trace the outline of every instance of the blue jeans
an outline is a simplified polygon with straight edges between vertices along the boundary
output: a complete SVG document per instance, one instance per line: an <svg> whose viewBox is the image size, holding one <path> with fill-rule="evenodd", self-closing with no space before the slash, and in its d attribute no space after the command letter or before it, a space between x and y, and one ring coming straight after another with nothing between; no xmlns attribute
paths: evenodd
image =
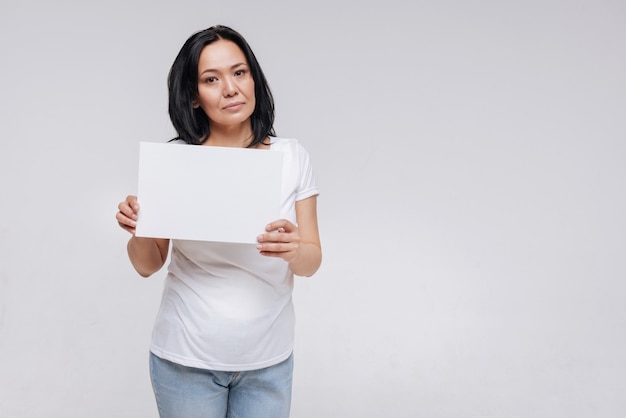
<svg viewBox="0 0 626 418"><path fill-rule="evenodd" d="M238 372L229 372L215 371L183 366L160 358L150 352L150 374L160 418L288 418L290 409L293 368L293 355L277 365L257 370Z"/></svg>

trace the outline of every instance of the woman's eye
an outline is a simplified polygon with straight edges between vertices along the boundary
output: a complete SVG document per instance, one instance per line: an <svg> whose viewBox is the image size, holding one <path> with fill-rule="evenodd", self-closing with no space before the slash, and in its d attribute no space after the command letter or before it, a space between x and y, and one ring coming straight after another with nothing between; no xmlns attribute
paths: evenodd
<svg viewBox="0 0 626 418"><path fill-rule="evenodd" d="M206 78L205 82L208 83L212 83L218 80L217 79L216 77L209 77L207 78Z"/></svg>
<svg viewBox="0 0 626 418"><path fill-rule="evenodd" d="M246 72L243 70L238 70L235 72L235 76L240 76L244 74Z"/></svg>

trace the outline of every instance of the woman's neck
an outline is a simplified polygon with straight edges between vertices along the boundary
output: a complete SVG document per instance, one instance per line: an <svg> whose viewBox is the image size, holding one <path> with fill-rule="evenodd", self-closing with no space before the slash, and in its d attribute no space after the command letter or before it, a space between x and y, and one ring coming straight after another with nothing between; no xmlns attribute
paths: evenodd
<svg viewBox="0 0 626 418"><path fill-rule="evenodd" d="M231 126L227 127L215 126L211 126L210 135L203 145L229 147L236 147L245 148L253 141L253 133L250 124L245 124L240 126Z"/></svg>

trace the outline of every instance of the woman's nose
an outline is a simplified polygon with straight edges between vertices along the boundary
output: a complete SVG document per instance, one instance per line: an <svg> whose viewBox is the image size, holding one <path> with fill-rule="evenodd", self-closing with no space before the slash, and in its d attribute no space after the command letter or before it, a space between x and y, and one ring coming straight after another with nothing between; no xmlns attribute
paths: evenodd
<svg viewBox="0 0 626 418"><path fill-rule="evenodd" d="M229 97L234 95L237 94L237 90L236 85L234 80L230 78L226 78L224 81L223 88L223 93L224 97Z"/></svg>

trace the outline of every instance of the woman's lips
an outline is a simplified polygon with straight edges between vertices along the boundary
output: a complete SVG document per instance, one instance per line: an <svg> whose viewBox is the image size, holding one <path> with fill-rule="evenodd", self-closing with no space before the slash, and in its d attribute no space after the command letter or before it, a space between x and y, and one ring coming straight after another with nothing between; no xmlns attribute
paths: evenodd
<svg viewBox="0 0 626 418"><path fill-rule="evenodd" d="M227 105L222 109L227 110L237 110L241 108L244 104L243 102L234 102Z"/></svg>

